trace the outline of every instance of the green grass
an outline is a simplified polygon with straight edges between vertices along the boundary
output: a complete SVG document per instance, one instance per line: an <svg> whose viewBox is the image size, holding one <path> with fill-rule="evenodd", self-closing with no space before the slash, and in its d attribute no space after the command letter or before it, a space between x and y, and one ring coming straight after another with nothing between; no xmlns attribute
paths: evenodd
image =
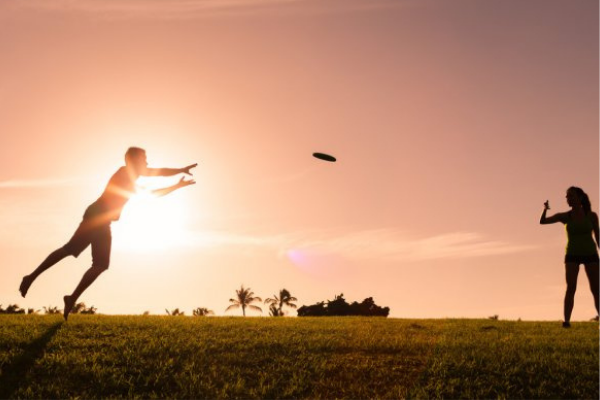
<svg viewBox="0 0 600 400"><path fill-rule="evenodd" d="M373 318L249 318L141 316L99 316L73 315L63 325L61 316L24 316L0 315L0 398L359 398L570 398L597 399L599 395L599 331L597 323L574 323L571 329L563 329L558 322L511 322L484 320L408 320Z"/></svg>

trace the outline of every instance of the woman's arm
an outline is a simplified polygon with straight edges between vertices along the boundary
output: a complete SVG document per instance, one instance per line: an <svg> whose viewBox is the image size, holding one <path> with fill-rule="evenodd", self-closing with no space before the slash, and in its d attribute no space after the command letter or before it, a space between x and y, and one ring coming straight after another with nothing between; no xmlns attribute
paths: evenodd
<svg viewBox="0 0 600 400"><path fill-rule="evenodd" d="M593 212L592 213L592 219L594 226L593 225L593 230L597 246L600 248L600 236L599 219L597 214Z"/></svg>
<svg viewBox="0 0 600 400"><path fill-rule="evenodd" d="M551 224L559 222L565 223L566 213L558 213L552 216L548 217L546 216L547 212L550 208L549 203L547 200L544 204L544 209L540 218L540 224L544 225L547 224Z"/></svg>

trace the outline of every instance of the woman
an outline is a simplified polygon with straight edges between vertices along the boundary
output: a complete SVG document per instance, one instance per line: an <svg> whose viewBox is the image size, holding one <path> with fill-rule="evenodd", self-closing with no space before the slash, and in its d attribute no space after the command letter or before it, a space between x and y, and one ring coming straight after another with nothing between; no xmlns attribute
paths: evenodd
<svg viewBox="0 0 600 400"><path fill-rule="evenodd" d="M580 187L570 187L566 194L567 202L572 211L556 214L547 218L546 213L550 208L548 200L544 204L544 209L540 219L540 224L549 224L560 222L565 225L568 239L566 250L565 263L567 288L564 301L564 318L563 327L569 328L574 301L580 264L584 264L586 272L594 299L597 312L599 307L599 258L597 249L600 245L600 235L598 214L592 212L589 197Z"/></svg>

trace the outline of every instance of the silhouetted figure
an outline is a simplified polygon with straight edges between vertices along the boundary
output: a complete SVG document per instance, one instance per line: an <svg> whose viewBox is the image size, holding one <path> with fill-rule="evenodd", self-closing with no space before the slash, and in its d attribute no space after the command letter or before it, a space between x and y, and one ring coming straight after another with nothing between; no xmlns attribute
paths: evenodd
<svg viewBox="0 0 600 400"><path fill-rule="evenodd" d="M570 328L570 321L577 284L577 279L580 265L584 264L586 273L594 299L597 313L599 309L599 258L597 249L600 245L600 232L598 215L592 211L589 196L579 187L570 187L567 191L566 197L568 205L572 208L569 212L559 213L547 218L546 213L550 208L548 200L544 204L544 209L540 219L540 224L550 224L560 222L565 225L568 239L565 258L566 279L567 287L564 302L564 318L563 327Z"/></svg>
<svg viewBox="0 0 600 400"><path fill-rule="evenodd" d="M96 279L99 275L109 267L111 246L111 222L119 220L122 209L129 199L136 191L135 181L141 176L173 176L181 173L191 175L190 170L198 165L194 164L179 169L169 168L148 168L145 150L135 147L130 147L125 154L125 166L121 167L110 179L102 195L86 209L82 221L72 237L64 246L54 251L29 275L23 277L19 290L24 298L30 286L39 275L69 255L76 257L91 244L92 258L92 265L84 274L80 282L71 295L64 296L64 317L66 321L69 314L80 296ZM163 196L177 189L195 184L195 180L186 180L183 176L178 183L169 187L153 190L153 194L158 197Z"/></svg>

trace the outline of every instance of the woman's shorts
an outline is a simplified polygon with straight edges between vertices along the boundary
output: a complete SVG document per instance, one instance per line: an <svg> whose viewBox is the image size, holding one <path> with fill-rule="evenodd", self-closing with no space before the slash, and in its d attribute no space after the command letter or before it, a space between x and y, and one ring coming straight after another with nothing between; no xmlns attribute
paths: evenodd
<svg viewBox="0 0 600 400"><path fill-rule="evenodd" d="M565 263L589 264L594 263L599 263L599 258L598 254L592 255L573 255L567 254L565 257Z"/></svg>

